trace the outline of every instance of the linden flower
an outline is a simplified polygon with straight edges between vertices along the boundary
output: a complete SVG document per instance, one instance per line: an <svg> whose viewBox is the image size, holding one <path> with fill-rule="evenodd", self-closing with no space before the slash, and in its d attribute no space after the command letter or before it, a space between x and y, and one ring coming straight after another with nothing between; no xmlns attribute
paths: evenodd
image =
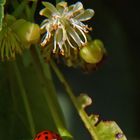
<svg viewBox="0 0 140 140"><path fill-rule="evenodd" d="M41 32L44 33L43 40L42 38L41 46L45 47L46 46L51 42L53 46L52 50L54 54L55 53L59 52L63 55L67 55L70 54L70 50L71 48L75 50L79 49L87 43L87 39L86 34L93 28L90 28L82 22L85 21L86 21L92 18L94 14L94 11L91 9L86 9L86 11L83 7L83 4L80 2L76 2L78 3L69 6L68 7L67 2L61 2L56 5L56 7L54 7L51 3L47 2L43 2L43 5L46 7L40 11L40 15L42 15L46 17L47 19L44 20L41 25Z"/></svg>

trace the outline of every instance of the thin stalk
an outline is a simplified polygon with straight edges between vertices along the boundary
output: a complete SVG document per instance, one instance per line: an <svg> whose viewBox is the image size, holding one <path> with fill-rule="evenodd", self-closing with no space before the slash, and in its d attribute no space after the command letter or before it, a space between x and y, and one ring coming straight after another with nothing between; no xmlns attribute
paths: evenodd
<svg viewBox="0 0 140 140"><path fill-rule="evenodd" d="M33 17L31 9L30 9L29 5L26 5L25 9L26 19L29 21L33 21L34 20Z"/></svg>
<svg viewBox="0 0 140 140"><path fill-rule="evenodd" d="M34 18L35 12L37 5L37 1L34 1L32 7L28 7L30 6L28 4L25 8L26 16L28 20L34 22Z"/></svg>
<svg viewBox="0 0 140 140"><path fill-rule="evenodd" d="M32 136L34 136L36 132L35 130L35 126L34 123L33 118L30 107L26 93L24 85L22 81L21 74L20 76L20 71L19 70L16 62L14 62L13 65L14 65L15 75L16 75L17 81L20 91L22 97L26 112L28 121L29 123L30 129Z"/></svg>
<svg viewBox="0 0 140 140"><path fill-rule="evenodd" d="M52 60L51 63L50 63L52 67L58 78L65 88L65 89L67 92L67 93L71 99L71 100L79 114L86 127L94 140L98 140L98 138L96 134L95 126L92 125L91 121L90 121L88 116L86 112L84 110L78 103L76 97L75 97L73 92L69 85L65 79L63 75L56 65Z"/></svg>
<svg viewBox="0 0 140 140"><path fill-rule="evenodd" d="M37 6L37 0L35 0L33 3L32 8L31 6L32 11L31 9L32 13L33 19L34 17Z"/></svg>

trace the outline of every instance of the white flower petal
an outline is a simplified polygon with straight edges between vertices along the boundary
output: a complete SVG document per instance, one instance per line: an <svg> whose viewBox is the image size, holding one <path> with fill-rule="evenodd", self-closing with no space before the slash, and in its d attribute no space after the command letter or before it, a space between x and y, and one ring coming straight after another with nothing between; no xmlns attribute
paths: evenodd
<svg viewBox="0 0 140 140"><path fill-rule="evenodd" d="M70 26L67 30L68 35L69 34L79 47L82 45L81 40L79 36L75 30L71 27Z"/></svg>
<svg viewBox="0 0 140 140"><path fill-rule="evenodd" d="M87 38L85 34L82 30L83 29L81 29L77 27L77 28L80 32L84 39L84 43L82 40L82 45L85 45L87 42Z"/></svg>
<svg viewBox="0 0 140 140"><path fill-rule="evenodd" d="M74 4L70 6L69 5L69 10L72 11L73 11L73 13L77 12L83 9L83 4L80 2L78 2Z"/></svg>
<svg viewBox="0 0 140 140"><path fill-rule="evenodd" d="M56 5L56 7L60 14L62 14L64 10L67 6L67 2L61 1L63 2L61 2Z"/></svg>
<svg viewBox="0 0 140 140"><path fill-rule="evenodd" d="M44 19L40 26L44 26L43 25L48 23L49 21L49 19L45 19L45 21Z"/></svg>
<svg viewBox="0 0 140 140"><path fill-rule="evenodd" d="M47 2L42 2L45 7L45 8L40 11L40 15L43 15L47 17L48 18L50 18L55 15L59 15L59 13L57 9L56 10L55 5L54 7L51 3Z"/></svg>
<svg viewBox="0 0 140 140"><path fill-rule="evenodd" d="M57 42L61 42L63 38L63 32L61 28L58 28L56 32L57 38Z"/></svg>
<svg viewBox="0 0 140 140"><path fill-rule="evenodd" d="M80 21L84 21L88 20L92 18L94 14L94 10L90 9L88 9L84 11L80 14L75 17L74 18Z"/></svg>
<svg viewBox="0 0 140 140"><path fill-rule="evenodd" d="M75 45L74 47L67 36L67 41L71 48L75 49Z"/></svg>

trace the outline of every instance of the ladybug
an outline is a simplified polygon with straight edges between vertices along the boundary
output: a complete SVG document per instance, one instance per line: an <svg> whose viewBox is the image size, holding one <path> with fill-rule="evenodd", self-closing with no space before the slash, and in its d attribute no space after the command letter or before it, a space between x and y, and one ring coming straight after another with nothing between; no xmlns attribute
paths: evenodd
<svg viewBox="0 0 140 140"><path fill-rule="evenodd" d="M34 140L62 140L62 139L59 134L53 132L49 130L45 130L37 134Z"/></svg>

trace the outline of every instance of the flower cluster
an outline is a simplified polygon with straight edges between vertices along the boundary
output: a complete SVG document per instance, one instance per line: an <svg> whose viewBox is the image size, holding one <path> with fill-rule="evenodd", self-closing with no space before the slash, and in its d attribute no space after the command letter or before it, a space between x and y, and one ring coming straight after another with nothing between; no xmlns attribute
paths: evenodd
<svg viewBox="0 0 140 140"><path fill-rule="evenodd" d="M17 53L19 54L21 53L23 48L23 44L20 43L20 39L19 37L13 29L12 27L13 25L16 21L15 17L8 15L7 15L4 17L2 30L0 32L0 58L1 60L5 60L6 58L6 60L13 59L15 58L15 54Z"/></svg>
<svg viewBox="0 0 140 140"><path fill-rule="evenodd" d="M29 48L30 45L38 42L40 38L40 29L38 25L27 21L23 19L20 19L16 20L16 18L14 16L10 15L5 15L3 22L3 27L1 31L0 32L0 60L8 60L15 59L16 54L20 54L22 53L24 49Z"/></svg>
<svg viewBox="0 0 140 140"><path fill-rule="evenodd" d="M90 28L82 22L85 21L86 21L92 18L94 14L94 11L91 9L84 9L82 3L80 2L76 2L78 3L69 6L68 7L67 2L61 2L56 5L56 7L51 4L52 3L47 2L43 2L43 5L46 7L40 11L40 15L44 16L47 18L42 22L41 27L41 31L43 35L41 46L47 50L47 55L52 52L57 55L61 54L62 55L66 58L69 57L71 57L71 54L78 50L87 43L87 36L86 34L93 28Z"/></svg>

